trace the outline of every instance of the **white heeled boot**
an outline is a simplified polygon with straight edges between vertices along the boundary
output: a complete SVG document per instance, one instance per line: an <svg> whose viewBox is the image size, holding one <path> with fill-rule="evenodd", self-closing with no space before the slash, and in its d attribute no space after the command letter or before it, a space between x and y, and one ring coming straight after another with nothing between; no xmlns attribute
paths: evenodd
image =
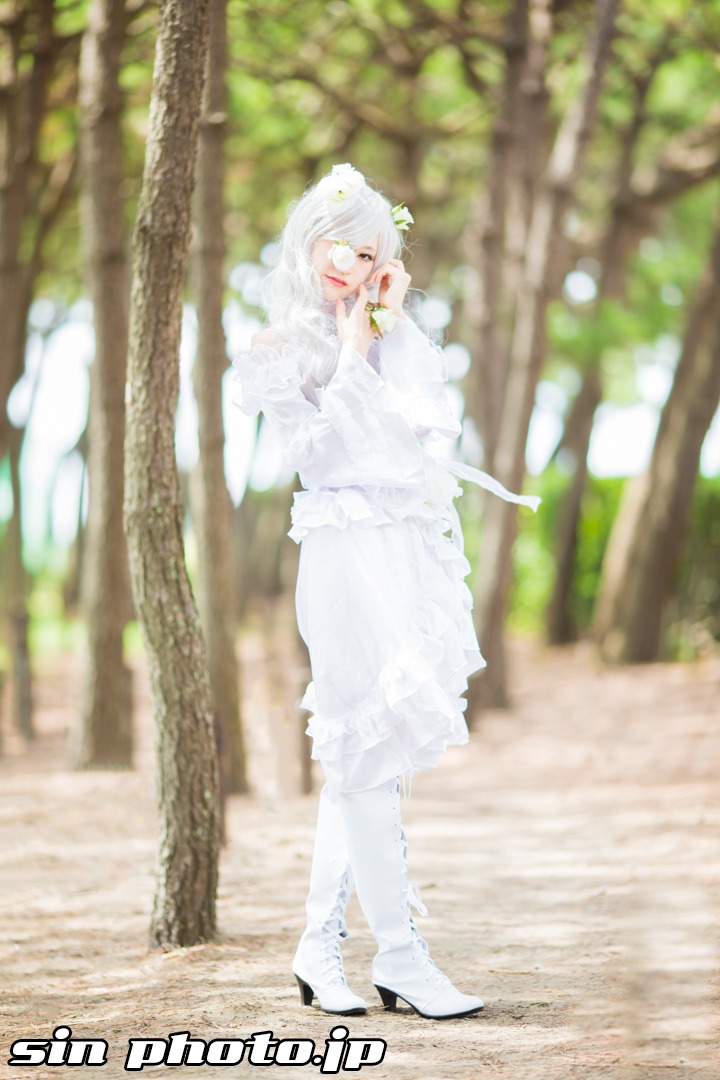
<svg viewBox="0 0 720 1080"><path fill-rule="evenodd" d="M478 997L461 993L431 960L427 944L418 932L410 911L410 903L427 914L408 878L407 863L407 843L400 819L400 787L397 779L375 788L339 795L351 867L360 904L378 945L378 952L373 961L372 978L386 1009L395 1011L398 997L405 1001L420 1016L435 1019L447 1019L469 1015L482 1010L484 1002Z"/></svg>
<svg viewBox="0 0 720 1080"><path fill-rule="evenodd" d="M352 874L347 856L342 819L338 804L330 801L324 786L320 794L317 826L310 878L310 886L306 904L307 925L298 945L293 962L293 972L298 982L303 1004L310 1007L314 995L322 1009L330 1014L357 1015L367 1012L366 1002L351 991L346 982L339 941L349 935L344 920L345 907L352 891Z"/></svg>

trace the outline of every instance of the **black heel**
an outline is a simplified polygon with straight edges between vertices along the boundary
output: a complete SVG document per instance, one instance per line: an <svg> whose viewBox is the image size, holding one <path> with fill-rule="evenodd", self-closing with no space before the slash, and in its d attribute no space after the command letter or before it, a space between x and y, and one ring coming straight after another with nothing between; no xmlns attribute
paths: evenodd
<svg viewBox="0 0 720 1080"><path fill-rule="evenodd" d="M303 1006L311 1006L313 995L313 989L303 980L299 976L295 975L300 991L301 999Z"/></svg>
<svg viewBox="0 0 720 1080"><path fill-rule="evenodd" d="M393 1012L397 1011L397 994L394 992L376 984L374 985L379 994L386 1010Z"/></svg>

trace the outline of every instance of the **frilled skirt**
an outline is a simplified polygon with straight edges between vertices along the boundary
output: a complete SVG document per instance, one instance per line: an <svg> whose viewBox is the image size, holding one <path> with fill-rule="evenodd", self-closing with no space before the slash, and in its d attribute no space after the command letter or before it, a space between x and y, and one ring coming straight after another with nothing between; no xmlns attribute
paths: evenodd
<svg viewBox="0 0 720 1080"><path fill-rule="evenodd" d="M471 674L485 667L472 622L472 596L465 580L471 566L458 546L443 531L445 523L411 516L394 523L365 525L350 521L343 528L323 524L309 530L302 540L296 594L298 626L309 651L312 679L299 705L312 713L307 731L313 740L312 757L321 762L331 793L366 789L395 777L433 768L444 748L468 742L463 693Z"/></svg>

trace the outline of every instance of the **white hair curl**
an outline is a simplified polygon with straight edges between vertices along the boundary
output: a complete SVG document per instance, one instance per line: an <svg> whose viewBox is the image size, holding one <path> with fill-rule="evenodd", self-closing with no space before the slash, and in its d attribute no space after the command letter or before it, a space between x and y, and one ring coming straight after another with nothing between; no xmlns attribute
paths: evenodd
<svg viewBox="0 0 720 1080"><path fill-rule="evenodd" d="M391 202L364 179L359 188L344 201L334 202L315 184L298 200L290 204L287 221L280 237L279 261L263 282L263 301L269 324L288 342L301 343L308 356L308 373L317 385L326 385L334 372L337 359L335 305L323 300L321 279L312 262L312 251L316 241L345 239L353 248L371 245L377 235L379 239L375 262L376 267L399 255L403 247L403 236L393 220Z"/></svg>

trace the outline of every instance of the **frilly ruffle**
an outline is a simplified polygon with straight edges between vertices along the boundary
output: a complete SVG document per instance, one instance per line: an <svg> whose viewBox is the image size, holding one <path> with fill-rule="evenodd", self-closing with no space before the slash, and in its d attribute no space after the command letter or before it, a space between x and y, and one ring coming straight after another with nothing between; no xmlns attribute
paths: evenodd
<svg viewBox="0 0 720 1080"><path fill-rule="evenodd" d="M429 522L444 520L449 528L455 523L447 509L453 498L462 494L462 490L452 476L426 454L425 465L426 485L417 489L364 486L308 490L295 493L291 514L293 525L287 534L298 544L312 529L328 525L342 529L352 524L362 527L398 523L411 516Z"/></svg>
<svg viewBox="0 0 720 1080"><path fill-rule="evenodd" d="M427 521L421 525L439 572L432 575L418 609L413 636L386 663L372 692L355 708L340 717L324 716L318 709L314 685L311 680L299 704L312 713L306 733L313 737L313 758L321 761L331 792L361 790L397 776L433 768L444 751L450 745L464 745L469 739L464 714L467 702L462 696L469 676L487 665L479 649L472 622L472 596L464 579L470 568L468 561L442 532L438 521Z"/></svg>
<svg viewBox="0 0 720 1080"><path fill-rule="evenodd" d="M323 389L321 407L317 405L318 390L309 377L302 348L285 342L281 353L270 345L259 345L235 356L233 379L240 383L240 395L232 400L248 416L263 411L270 425L282 442L288 461L297 470L305 489L336 488L361 484L422 488L424 475L423 452L415 433L380 376L362 356L346 344L341 347L335 372Z"/></svg>
<svg viewBox="0 0 720 1080"><path fill-rule="evenodd" d="M379 374L369 362L346 366L325 388L312 385L308 375L306 357L300 345L284 342L281 349L263 343L242 351L232 359L233 382L238 384L238 392L230 400L246 414L254 417L267 405L289 402L300 393L313 404L323 399L332 385L339 383L347 391L348 407L343 400L343 395L333 398L333 405L328 414L354 460L377 459L377 450L364 428L353 416L353 404L362 398L374 409L403 419L420 439L456 438L463 429L449 406L446 390L447 373L444 355L409 318L398 321L393 331L377 342Z"/></svg>
<svg viewBox="0 0 720 1080"><path fill-rule="evenodd" d="M232 403L241 409L246 415L256 416L268 402L285 401L299 391L306 380L303 349L286 342L281 351L272 345L260 344L240 352L232 360L232 382L239 384L239 391L231 397Z"/></svg>

